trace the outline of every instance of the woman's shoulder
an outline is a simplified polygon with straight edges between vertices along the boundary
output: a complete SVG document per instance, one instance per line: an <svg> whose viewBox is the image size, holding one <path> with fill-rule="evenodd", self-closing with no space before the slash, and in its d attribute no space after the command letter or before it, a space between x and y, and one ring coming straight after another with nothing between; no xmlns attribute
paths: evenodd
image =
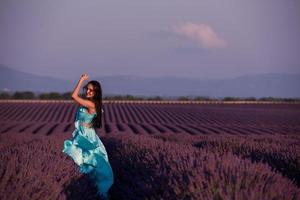
<svg viewBox="0 0 300 200"><path fill-rule="evenodd" d="M78 108L78 110L88 110L87 107L86 107L82 105L81 104ZM101 113L104 113L104 109L102 107L101 109Z"/></svg>

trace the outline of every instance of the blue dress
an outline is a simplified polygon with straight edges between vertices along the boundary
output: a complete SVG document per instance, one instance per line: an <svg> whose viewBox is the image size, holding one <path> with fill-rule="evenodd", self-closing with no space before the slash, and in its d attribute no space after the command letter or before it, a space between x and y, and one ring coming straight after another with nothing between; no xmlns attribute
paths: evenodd
<svg viewBox="0 0 300 200"><path fill-rule="evenodd" d="M89 114L86 108L81 106L76 110L75 125L75 129L72 134L73 138L70 140L64 140L64 148L62 152L66 154L71 157L76 164L80 167L80 172L88 175L92 180L95 184L98 190L98 194L103 197L108 199L108 189L112 186L114 177L113 176L113 172L109 162L108 156L105 148L102 142L96 133L94 128L87 126L92 120L96 114Z"/></svg>

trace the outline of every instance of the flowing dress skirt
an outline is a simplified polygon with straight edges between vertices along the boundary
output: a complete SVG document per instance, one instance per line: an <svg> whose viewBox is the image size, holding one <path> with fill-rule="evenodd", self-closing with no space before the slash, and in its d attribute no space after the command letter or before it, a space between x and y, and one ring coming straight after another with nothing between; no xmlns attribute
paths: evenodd
<svg viewBox="0 0 300 200"><path fill-rule="evenodd" d="M113 176L113 172L109 162L108 156L105 148L102 142L96 133L94 128L90 128L81 125L81 120L88 121L92 119L86 111L82 110L84 108L80 107L76 113L75 128L72 134L72 140L64 140L64 147L62 152L66 154L72 158L75 163L79 166L80 172L87 174L90 179L94 182L98 190L98 194L104 198L108 199L108 189L112 186L114 177Z"/></svg>

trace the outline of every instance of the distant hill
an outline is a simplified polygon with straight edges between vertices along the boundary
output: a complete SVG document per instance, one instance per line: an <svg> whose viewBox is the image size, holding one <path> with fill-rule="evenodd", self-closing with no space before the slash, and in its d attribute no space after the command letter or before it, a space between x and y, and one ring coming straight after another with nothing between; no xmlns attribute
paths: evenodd
<svg viewBox="0 0 300 200"><path fill-rule="evenodd" d="M29 73L21 72L14 69L9 68L3 65L0 65L0 90L17 91L22 91L45 92L52 92L50 91L63 92L68 91L73 89L74 85L71 82L51 77L47 76L40 76Z"/></svg>
<svg viewBox="0 0 300 200"><path fill-rule="evenodd" d="M300 98L300 74L277 74L271 73L269 74L247 75L230 79L214 80L203 80L190 78L168 77L152 77L126 76L106 76L98 77L102 85L104 95L118 94L121 95L132 94L130 95L153 96L199 96L222 97L230 96L235 97L256 97L256 98L272 96L272 97L291 98ZM71 81L63 80L47 76L40 76L15 70L2 65L0 65L0 90L17 91L23 91L28 90L36 92L51 92L49 91L65 92L73 90L78 80Z"/></svg>

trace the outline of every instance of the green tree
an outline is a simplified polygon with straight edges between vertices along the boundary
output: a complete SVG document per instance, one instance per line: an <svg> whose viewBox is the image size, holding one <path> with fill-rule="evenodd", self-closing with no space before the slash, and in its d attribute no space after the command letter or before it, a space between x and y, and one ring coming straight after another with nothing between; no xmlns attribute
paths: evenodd
<svg viewBox="0 0 300 200"><path fill-rule="evenodd" d="M254 97L248 97L243 99L246 101L256 101L256 98Z"/></svg>
<svg viewBox="0 0 300 200"><path fill-rule="evenodd" d="M235 101L242 100L240 98L236 97L225 97L224 96L223 101Z"/></svg>
<svg viewBox="0 0 300 200"><path fill-rule="evenodd" d="M189 97L185 96L179 96L177 99L177 100L182 101L188 101L189 99Z"/></svg>
<svg viewBox="0 0 300 200"><path fill-rule="evenodd" d="M276 99L274 97L263 97L259 99L261 101L276 101ZM277 100L278 100L278 99Z"/></svg>
<svg viewBox="0 0 300 200"><path fill-rule="evenodd" d="M159 101L163 100L163 98L159 96L156 96L152 97L148 97L147 100L152 100Z"/></svg>
<svg viewBox="0 0 300 200"><path fill-rule="evenodd" d="M55 100L62 99L62 97L60 93L56 92L52 92L48 93L43 93L39 95L39 99L50 100Z"/></svg>
<svg viewBox="0 0 300 200"><path fill-rule="evenodd" d="M16 91L13 95L13 99L35 99L35 94L33 92L29 91L19 92L21 91Z"/></svg>
<svg viewBox="0 0 300 200"><path fill-rule="evenodd" d="M132 95L126 94L128 95L125 95L123 99L128 100L135 100L135 97Z"/></svg>
<svg viewBox="0 0 300 200"><path fill-rule="evenodd" d="M0 95L0 99L10 99L11 97L11 95L7 92L1 92Z"/></svg>
<svg viewBox="0 0 300 200"><path fill-rule="evenodd" d="M71 100L72 99L71 94L72 96L72 92L66 92L61 95L62 99L67 100Z"/></svg>
<svg viewBox="0 0 300 200"><path fill-rule="evenodd" d="M49 99L62 99L62 97L60 93L56 92L50 92L49 95Z"/></svg>
<svg viewBox="0 0 300 200"><path fill-rule="evenodd" d="M208 101L212 100L210 97L206 96L198 96L194 98L194 100L199 101Z"/></svg>

